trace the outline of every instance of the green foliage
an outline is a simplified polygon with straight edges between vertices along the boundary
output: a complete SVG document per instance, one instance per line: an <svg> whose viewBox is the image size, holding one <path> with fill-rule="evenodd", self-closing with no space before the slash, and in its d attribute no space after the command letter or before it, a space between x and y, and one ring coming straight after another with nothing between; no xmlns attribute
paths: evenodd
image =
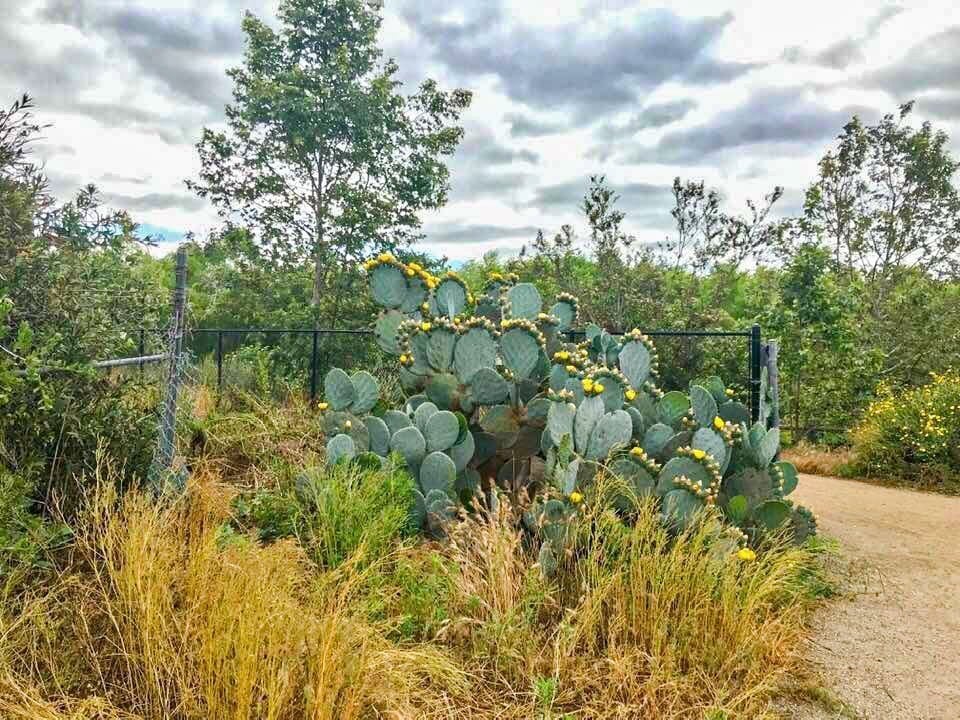
<svg viewBox="0 0 960 720"><path fill-rule="evenodd" d="M894 392L889 387L881 386L878 399L869 406L859 424L851 434L854 445L856 466L859 471L871 476L899 479L956 491L960 482L960 372L952 370L941 374L933 374L926 385L900 392Z"/></svg>

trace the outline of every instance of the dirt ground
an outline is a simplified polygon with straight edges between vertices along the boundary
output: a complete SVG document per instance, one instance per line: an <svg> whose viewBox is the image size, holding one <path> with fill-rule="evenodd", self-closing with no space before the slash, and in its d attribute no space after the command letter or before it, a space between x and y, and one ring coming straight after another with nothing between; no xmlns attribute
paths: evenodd
<svg viewBox="0 0 960 720"><path fill-rule="evenodd" d="M823 535L839 540L843 566L842 596L829 602L815 615L813 636L807 653L829 700L788 709L787 716L803 720L842 718L924 720L960 720L960 498L876 486L854 481L802 475L795 497L815 511Z"/></svg>

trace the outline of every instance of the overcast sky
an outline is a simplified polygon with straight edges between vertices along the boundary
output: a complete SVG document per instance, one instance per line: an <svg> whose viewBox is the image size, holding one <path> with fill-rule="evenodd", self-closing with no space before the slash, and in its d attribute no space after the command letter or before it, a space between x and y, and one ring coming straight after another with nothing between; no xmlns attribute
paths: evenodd
<svg viewBox="0 0 960 720"><path fill-rule="evenodd" d="M929 119L952 134L955 154L960 144L960 2L751 1L729 2L674 2L670 8L628 0L517 0L385 0L382 45L411 89L425 76L474 90L474 103L464 119L466 137L452 164L452 190L449 206L424 216L428 250L462 261L491 249L514 252L541 228L552 234L566 221L583 228L577 207L591 173L604 172L622 195L628 230L644 240L657 241L669 232L669 186L674 176L707 181L722 190L733 208L782 184L786 189L781 210L795 213L820 156L853 112L872 122L910 98L918 101L914 122ZM86 182L96 182L109 202L128 210L147 228L173 239L190 229L202 236L217 222L213 209L185 189L183 181L199 169L194 145L203 126L221 123L231 86L223 70L240 62L244 44L239 22L245 9L271 21L276 0L0 0L0 97L6 105L25 90L35 97L42 119L53 124L38 147L56 193L64 197Z"/></svg>

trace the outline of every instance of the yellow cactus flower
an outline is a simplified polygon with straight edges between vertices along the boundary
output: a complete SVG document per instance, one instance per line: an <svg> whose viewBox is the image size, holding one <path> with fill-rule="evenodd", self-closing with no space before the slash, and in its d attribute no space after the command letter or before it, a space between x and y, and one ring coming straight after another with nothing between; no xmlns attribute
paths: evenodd
<svg viewBox="0 0 960 720"><path fill-rule="evenodd" d="M646 454L642 447L637 446L630 449L630 454L636 457L641 458L645 456Z"/></svg>
<svg viewBox="0 0 960 720"><path fill-rule="evenodd" d="M408 268L406 271L406 275L409 277L414 277L416 274L415 270L411 269L413 268Z"/></svg>
<svg viewBox="0 0 960 720"><path fill-rule="evenodd" d="M719 431L724 429L725 425L723 419L718 416L714 418L713 423L715 429Z"/></svg>
<svg viewBox="0 0 960 720"><path fill-rule="evenodd" d="M429 312L430 308L430 307L429 303L425 302L421 304L421 310L424 312Z"/></svg>
<svg viewBox="0 0 960 720"><path fill-rule="evenodd" d="M399 362L402 364L406 364L407 360L407 355L405 354L401 354L399 358Z"/></svg>
<svg viewBox="0 0 960 720"><path fill-rule="evenodd" d="M328 409L329 405L327 402L321 402L317 405L320 411L325 411Z"/></svg>
<svg viewBox="0 0 960 720"><path fill-rule="evenodd" d="M578 372L578 368L575 366L571 365L567 365L565 368L567 372L571 374L575 374Z"/></svg>
<svg viewBox="0 0 960 720"><path fill-rule="evenodd" d="M427 332L431 329L432 325L430 322L425 321L421 323L420 328L422 331Z"/></svg>
<svg viewBox="0 0 960 720"><path fill-rule="evenodd" d="M351 429L352 425L352 423L350 420L346 420L344 424L345 429Z"/></svg>
<svg viewBox="0 0 960 720"><path fill-rule="evenodd" d="M409 268L413 269L414 271L418 271L422 270L422 265L421 267L418 263L412 262L413 263L409 263Z"/></svg>
<svg viewBox="0 0 960 720"><path fill-rule="evenodd" d="M392 260L393 258L392 254L388 253L383 253L378 256L378 259L382 262L388 262Z"/></svg>
<svg viewBox="0 0 960 720"><path fill-rule="evenodd" d="M732 389L728 388L724 391L727 397L732 397L734 396L734 392Z"/></svg>
<svg viewBox="0 0 960 720"><path fill-rule="evenodd" d="M574 504L580 504L583 500L583 495L577 491L573 491L569 497L570 501Z"/></svg>
<svg viewBox="0 0 960 720"><path fill-rule="evenodd" d="M554 359L560 361L565 361L569 359L570 355L568 351L559 351L554 354Z"/></svg>
<svg viewBox="0 0 960 720"><path fill-rule="evenodd" d="M692 451L692 455L695 459L700 460L704 459L706 455L705 451L699 449L695 449Z"/></svg>
<svg viewBox="0 0 960 720"><path fill-rule="evenodd" d="M637 398L637 393L634 389L630 388L625 393L626 400L631 402Z"/></svg>
<svg viewBox="0 0 960 720"><path fill-rule="evenodd" d="M437 284L436 280L432 277L428 279L427 278L426 283L428 288L432 290L436 288Z"/></svg>
<svg viewBox="0 0 960 720"><path fill-rule="evenodd" d="M595 383L593 388L595 393L599 394L603 392L605 388L602 384L598 383Z"/></svg>
<svg viewBox="0 0 960 720"><path fill-rule="evenodd" d="M737 556L740 560L747 561L754 561L756 558L756 553L752 549L748 548L742 548L737 552Z"/></svg>
<svg viewBox="0 0 960 720"><path fill-rule="evenodd" d="M584 391L588 393L592 391L594 387L594 383L592 379L588 378L584 378L582 381L582 387Z"/></svg>

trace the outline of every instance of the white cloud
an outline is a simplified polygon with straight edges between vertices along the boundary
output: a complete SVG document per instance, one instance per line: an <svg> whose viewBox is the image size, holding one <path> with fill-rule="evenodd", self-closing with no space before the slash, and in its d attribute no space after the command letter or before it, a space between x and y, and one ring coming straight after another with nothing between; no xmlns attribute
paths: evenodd
<svg viewBox="0 0 960 720"><path fill-rule="evenodd" d="M897 3L844 3L828 0L797 3L690 1L669 9L630 0L562 0L546 4L521 0L449 0L440 13L421 0L387 0L382 38L386 53L397 58L408 85L429 74L446 87L461 84L475 91L474 103L464 119L468 137L453 164L451 204L424 217L428 250L462 260L492 249L511 250L532 239L534 227L553 234L563 222L583 226L574 201L576 186L586 187L588 174L603 172L623 191L628 228L644 240L660 240L664 230L650 226L660 216L669 221L669 198L639 188L669 185L674 175L708 180L738 205L781 184L796 196L814 174L817 160L854 108L874 118L917 95L917 115L957 135L960 104L960 5L954 2ZM182 181L198 172L195 143L203 126L220 122L230 86L222 72L242 59L241 7L229 0L25 0L0 15L0 101L27 91L36 96L44 120L54 123L37 149L47 163L58 193L92 180L113 200L126 202L144 223L204 235L217 221L213 209L187 194ZM535 201L559 186L574 190L569 205ZM275 12L277 0L243 4L267 19Z"/></svg>

